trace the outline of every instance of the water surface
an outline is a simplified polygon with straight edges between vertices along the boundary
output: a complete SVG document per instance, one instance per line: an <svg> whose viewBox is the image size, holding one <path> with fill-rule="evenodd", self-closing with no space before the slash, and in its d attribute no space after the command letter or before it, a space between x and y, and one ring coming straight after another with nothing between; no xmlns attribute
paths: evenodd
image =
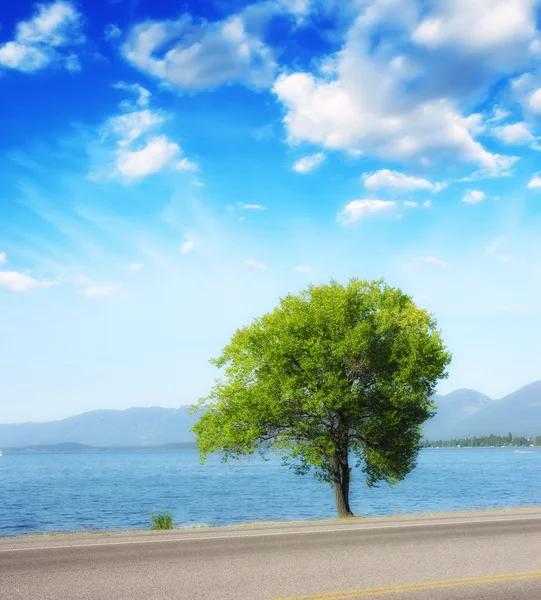
<svg viewBox="0 0 541 600"><path fill-rule="evenodd" d="M0 459L0 536L52 531L127 529L148 527L150 512L168 510L173 514L176 525L197 524L217 525L266 520L293 520L335 517L333 489L309 476L297 476L274 458L267 462L256 459L225 465L214 459L202 467L194 450L164 451L140 450L136 451L101 451L74 453L5 454ZM393 488L383 483L379 488L367 488L360 471L354 471L351 492L352 510L359 515L380 515L521 506L541 505L541 448L522 449L518 452L511 448L466 449L422 449L417 467L405 480Z"/></svg>

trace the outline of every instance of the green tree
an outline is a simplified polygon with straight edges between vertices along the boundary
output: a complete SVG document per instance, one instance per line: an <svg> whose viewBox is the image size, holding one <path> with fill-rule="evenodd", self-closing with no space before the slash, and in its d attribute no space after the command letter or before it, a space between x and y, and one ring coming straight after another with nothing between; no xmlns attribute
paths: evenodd
<svg viewBox="0 0 541 600"><path fill-rule="evenodd" d="M431 400L437 381L447 375L445 371L450 359L433 317L415 305L410 297L380 281L370 282L352 279L346 287L332 280L329 285L311 286L300 294L285 296L276 309L236 332L219 357L210 361L224 371L224 378L218 381L208 397L193 407L203 412L194 429L203 463L208 453L221 452L224 461L271 449L279 451L285 462L301 475L311 471L321 480L334 486L337 510L340 517L352 516L349 500L351 458L364 473L368 487L384 480L391 484L401 481L415 465L420 444L422 423L433 415L435 408Z"/></svg>

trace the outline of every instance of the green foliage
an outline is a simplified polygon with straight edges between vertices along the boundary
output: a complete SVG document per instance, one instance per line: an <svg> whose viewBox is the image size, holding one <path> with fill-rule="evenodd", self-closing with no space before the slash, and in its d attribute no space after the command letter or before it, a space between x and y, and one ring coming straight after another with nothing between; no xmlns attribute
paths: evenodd
<svg viewBox="0 0 541 600"><path fill-rule="evenodd" d="M383 480L392 483L399 481L414 467L421 439L421 424L434 414L434 406L430 399L450 360L433 317L415 305L410 297L380 281L370 282L352 279L346 287L332 280L329 285L311 286L300 294L285 296L276 309L236 332L219 357L211 362L224 371L224 378L218 381L207 398L201 400L192 410L201 410L202 415L194 427L202 460L210 453L219 452L225 460L271 449L280 452L285 462L299 473L313 472L320 480L336 484L346 478L349 489L349 457L353 456L362 468L369 486Z"/></svg>
<svg viewBox="0 0 541 600"><path fill-rule="evenodd" d="M499 436L491 434L488 436L484 436L435 441L424 441L422 445L424 447L470 447L493 447L510 446L515 447L532 446L541 446L541 435L534 438L527 438L522 436L514 437L511 433L507 436Z"/></svg>
<svg viewBox="0 0 541 600"><path fill-rule="evenodd" d="M172 515L168 511L164 511L157 513L150 515L151 523L150 530L169 530L174 528L173 519Z"/></svg>

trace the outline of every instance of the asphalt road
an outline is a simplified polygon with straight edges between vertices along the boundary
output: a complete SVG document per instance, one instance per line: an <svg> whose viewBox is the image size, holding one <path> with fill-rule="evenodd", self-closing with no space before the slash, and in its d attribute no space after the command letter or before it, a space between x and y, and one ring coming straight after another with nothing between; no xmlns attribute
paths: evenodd
<svg viewBox="0 0 541 600"><path fill-rule="evenodd" d="M45 536L0 539L0 599L5 600L219 600L353 600L359 598L395 598L399 600L541 600L541 508L394 518L375 518L343 523L335 521L184 530L151 534L146 532L103 535Z"/></svg>

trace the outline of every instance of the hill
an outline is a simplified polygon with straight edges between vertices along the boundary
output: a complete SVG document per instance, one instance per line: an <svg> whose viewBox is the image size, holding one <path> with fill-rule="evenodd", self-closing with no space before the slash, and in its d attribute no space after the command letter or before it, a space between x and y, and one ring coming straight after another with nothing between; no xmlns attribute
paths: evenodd
<svg viewBox="0 0 541 600"><path fill-rule="evenodd" d="M498 400L494 400L478 392L471 390L458 390L444 396L436 396L435 400L438 407L437 415L425 425L424 433L426 438L432 440L441 440L462 437L483 436L491 434L500 435L506 435L510 432L515 435L528 436L535 436L541 434L541 381L537 381L522 388Z"/></svg>
<svg viewBox="0 0 541 600"><path fill-rule="evenodd" d="M0 447L19 447L75 443L89 446L110 447L159 446L173 443L194 442L195 438L189 431L197 417L189 414L187 406L176 409L152 407L150 408L132 408L125 410L99 410L85 413L57 421L40 423L0 424Z"/></svg>
<svg viewBox="0 0 541 600"><path fill-rule="evenodd" d="M133 447L142 446L151 447L182 443L192 443L196 440L190 430L198 417L190 414L187 406L176 409L154 407L123 410L101 410L89 412L58 421L44 423L0 424L0 448L18 448L30 446L46 446L64 444L77 444L96 447ZM464 437L495 435L506 435L510 432L515 435L532 437L541 434L541 380L524 387L498 400L494 400L479 392L467 389L457 390L449 394L435 397L438 410L436 416L425 425L424 435L427 440L443 440Z"/></svg>

